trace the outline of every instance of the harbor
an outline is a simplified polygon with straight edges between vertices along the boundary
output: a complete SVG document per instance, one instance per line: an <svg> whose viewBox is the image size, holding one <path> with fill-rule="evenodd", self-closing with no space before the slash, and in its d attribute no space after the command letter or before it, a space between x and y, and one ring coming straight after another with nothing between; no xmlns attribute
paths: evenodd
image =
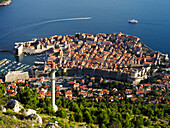
<svg viewBox="0 0 170 128"><path fill-rule="evenodd" d="M2 77L8 73L10 71L24 71L25 72L29 70L31 66L26 64L21 63L16 61L12 61L7 59L4 59L0 61L0 77Z"/></svg>

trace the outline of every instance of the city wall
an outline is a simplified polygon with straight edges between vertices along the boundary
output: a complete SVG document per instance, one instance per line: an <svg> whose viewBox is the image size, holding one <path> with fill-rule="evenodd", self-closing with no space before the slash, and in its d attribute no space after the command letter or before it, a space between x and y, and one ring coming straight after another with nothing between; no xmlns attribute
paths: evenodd
<svg viewBox="0 0 170 128"><path fill-rule="evenodd" d="M113 71L108 71L99 69L83 68L72 68L68 69L65 69L66 72L67 70L68 75L76 75L74 74L79 75L86 75L98 77L102 77L105 78L118 80L123 81L127 81L128 79L128 73L117 72Z"/></svg>
<svg viewBox="0 0 170 128"><path fill-rule="evenodd" d="M28 79L29 77L29 76L28 72L16 71L12 71L8 72L8 73L5 77L5 82L13 82L18 80L19 79Z"/></svg>

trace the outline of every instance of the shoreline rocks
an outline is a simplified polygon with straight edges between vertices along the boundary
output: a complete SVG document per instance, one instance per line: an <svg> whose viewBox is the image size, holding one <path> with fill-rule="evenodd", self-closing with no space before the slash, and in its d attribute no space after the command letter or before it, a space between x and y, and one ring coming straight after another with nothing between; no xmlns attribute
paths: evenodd
<svg viewBox="0 0 170 128"><path fill-rule="evenodd" d="M10 0L6 1L5 1L1 3L0 2L0 6L6 6L10 4L11 4L12 1Z"/></svg>

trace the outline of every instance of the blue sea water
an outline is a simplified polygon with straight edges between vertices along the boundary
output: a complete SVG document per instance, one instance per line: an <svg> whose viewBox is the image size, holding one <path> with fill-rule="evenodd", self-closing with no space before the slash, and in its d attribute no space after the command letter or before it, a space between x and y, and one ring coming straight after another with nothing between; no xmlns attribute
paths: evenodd
<svg viewBox="0 0 170 128"><path fill-rule="evenodd" d="M155 50L170 54L170 0L80 0L27 0L12 0L12 3L8 6L0 6L0 49L12 49L14 42L31 40L33 38L37 38L48 37L53 35L57 35L74 34L77 32L82 32L95 34L98 33L109 33L120 32L131 35L137 36L148 46ZM4 58L15 59L11 54L0 53L0 59ZM135 18L140 22L137 24L129 24L127 20ZM82 18L84 17L92 17L92 19L68 20L62 20L60 19L78 18ZM25 58L24 62L28 62L27 58Z"/></svg>

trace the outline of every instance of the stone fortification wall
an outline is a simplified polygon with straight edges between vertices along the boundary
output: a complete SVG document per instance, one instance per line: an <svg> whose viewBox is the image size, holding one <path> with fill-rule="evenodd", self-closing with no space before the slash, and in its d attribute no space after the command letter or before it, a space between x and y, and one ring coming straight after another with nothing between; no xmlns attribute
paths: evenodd
<svg viewBox="0 0 170 128"><path fill-rule="evenodd" d="M108 71L99 69L83 68L70 68L72 69L67 69L68 75L72 75L71 76L76 74L77 75L87 75L91 76L100 77L108 78L122 81L127 81L128 77L128 74L126 73L117 72L113 71Z"/></svg>
<svg viewBox="0 0 170 128"><path fill-rule="evenodd" d="M29 77L29 76L28 72L16 71L12 71L8 72L8 73L5 77L5 82L13 82L18 80L19 79L28 79Z"/></svg>

